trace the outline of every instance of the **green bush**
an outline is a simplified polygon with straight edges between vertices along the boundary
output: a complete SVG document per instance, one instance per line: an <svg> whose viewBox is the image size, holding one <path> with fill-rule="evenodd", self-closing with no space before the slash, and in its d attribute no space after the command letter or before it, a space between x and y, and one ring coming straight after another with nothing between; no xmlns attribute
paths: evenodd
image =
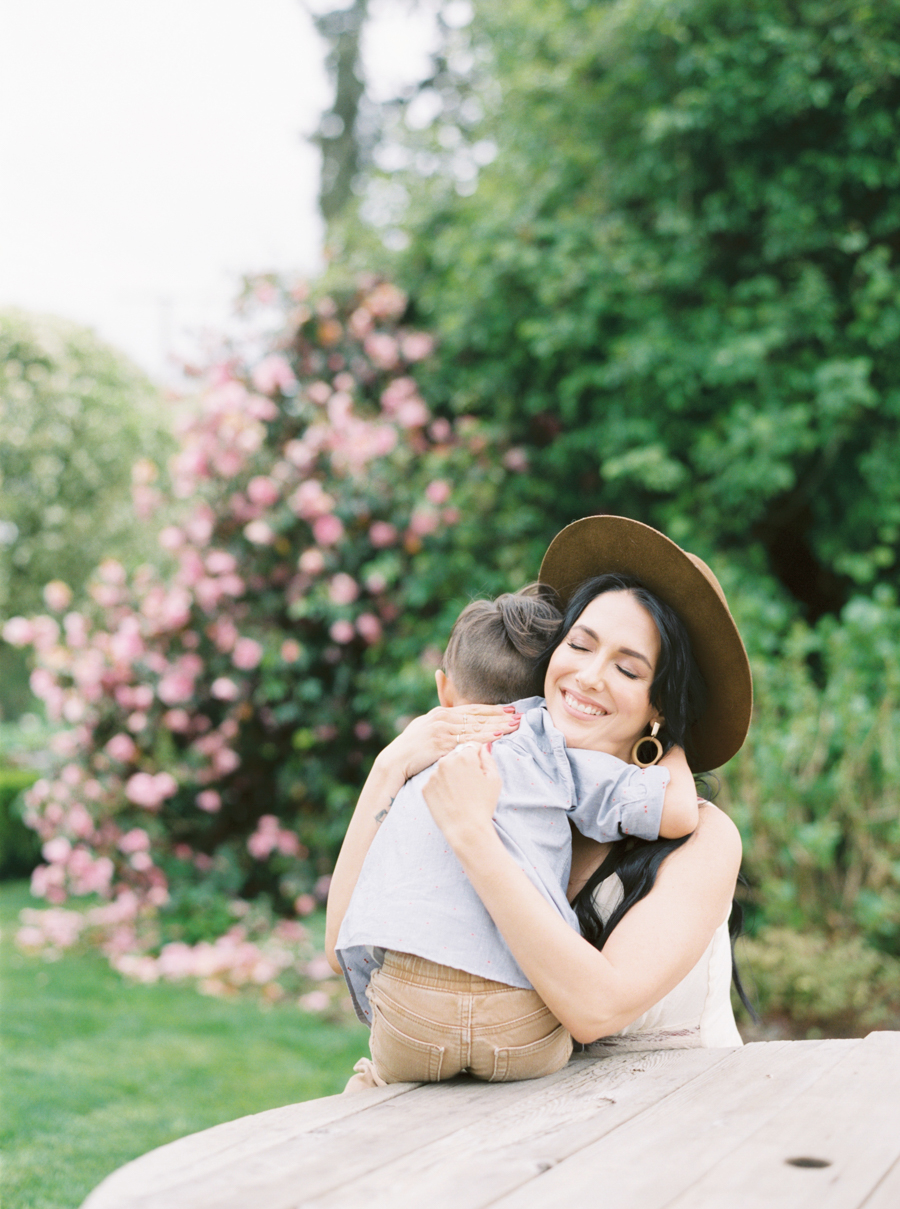
<svg viewBox="0 0 900 1209"><path fill-rule="evenodd" d="M874 950L857 937L834 938L815 931L800 931L784 928L766 928L755 937L739 941L738 956L743 977L764 1020L790 1020L793 1032L799 1029L809 1036L833 1035L862 1033L871 1029L900 1027L900 960Z"/></svg>
<svg viewBox="0 0 900 1209"><path fill-rule="evenodd" d="M754 913L760 925L808 929L839 936L854 932L885 952L900 956L900 730L900 668L896 656L900 612L890 593L882 589L873 599L859 598L846 607L840 621L825 618L814 629L797 622L780 639L778 650L754 661L755 715L748 742L723 773L723 803L738 823L745 838L745 871L751 883Z"/></svg>
<svg viewBox="0 0 900 1209"><path fill-rule="evenodd" d="M22 798L24 791L37 780L37 772L0 766L0 881L28 876L41 860L40 842L35 832L25 825L22 816Z"/></svg>

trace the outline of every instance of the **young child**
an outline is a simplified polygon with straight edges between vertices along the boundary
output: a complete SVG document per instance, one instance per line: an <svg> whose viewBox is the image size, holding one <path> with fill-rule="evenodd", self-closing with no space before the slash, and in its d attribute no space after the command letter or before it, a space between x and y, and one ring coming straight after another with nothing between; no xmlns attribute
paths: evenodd
<svg viewBox="0 0 900 1209"><path fill-rule="evenodd" d="M369 849L339 933L335 949L359 1017L371 1026L371 1061L362 1059L346 1090L400 1081L438 1081L467 1070L476 1077L497 1081L536 1077L556 1071L568 1061L573 1042L532 988L431 817L421 792L434 767L412 777L397 794ZM535 584L519 593L473 602L457 618L436 681L442 706L515 701L522 718L518 730L491 745L503 786L494 821L504 843L531 881L577 931L577 920L566 898L571 861L570 821L585 835L605 843L631 834L647 839L686 833L667 824L667 809L683 808L685 777L668 797L669 766L637 767L604 752L568 748L544 706L536 664L560 628L561 616L548 589ZM685 758L678 748L664 758L673 768Z"/></svg>

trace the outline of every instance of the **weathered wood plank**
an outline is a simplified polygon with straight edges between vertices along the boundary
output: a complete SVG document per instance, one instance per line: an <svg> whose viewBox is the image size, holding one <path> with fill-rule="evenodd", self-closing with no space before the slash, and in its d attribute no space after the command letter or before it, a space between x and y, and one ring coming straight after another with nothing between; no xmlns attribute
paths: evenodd
<svg viewBox="0 0 900 1209"><path fill-rule="evenodd" d="M366 1188L365 1209L421 1209L425 1196L430 1209L477 1209L496 1200L656 1103L661 1098L725 1061L733 1051L698 1049L625 1054L603 1059L576 1059L558 1076L521 1085L518 1096L496 1104L489 1116L378 1167L377 1178ZM301 1196L295 1209L359 1209L360 1186L347 1181L326 1195ZM492 1098L495 1088L486 1087L483 1094Z"/></svg>
<svg viewBox="0 0 900 1209"><path fill-rule="evenodd" d="M279 1209L295 1205L302 1193L315 1196L348 1179L362 1182L379 1165L493 1112L504 1099L517 1095L517 1084L495 1085L493 1098L484 1099L485 1086L466 1079L433 1086L397 1085L404 1090L386 1098L383 1093L394 1089L379 1089L327 1100L331 1120L318 1120L314 1108L295 1129L286 1116L283 1128L272 1128L277 1122L248 1118L231 1124L242 1127L232 1148L209 1147L204 1133L190 1139L204 1148L201 1159L192 1162L188 1153L179 1156L179 1171L171 1173L162 1151L152 1152L110 1176L85 1203L82 1209L247 1209L248 1205Z"/></svg>
<svg viewBox="0 0 900 1209"><path fill-rule="evenodd" d="M418 1084L397 1084L354 1096L336 1095L285 1106L226 1122L161 1146L118 1169L94 1189L82 1205L82 1209L119 1209L131 1196L145 1195L152 1189L162 1191L176 1184L187 1175L215 1169L226 1156L233 1161L284 1140L292 1140L362 1111L383 1100L388 1100L416 1089Z"/></svg>
<svg viewBox="0 0 900 1209"><path fill-rule="evenodd" d="M695 1184L710 1167L732 1151L766 1121L792 1101L859 1043L854 1041L759 1043L729 1053L725 1060L683 1086L657 1100L648 1109L492 1204L495 1209L543 1209L558 1205L602 1203L603 1209L662 1209ZM717 1202L716 1209L733 1203L726 1198ZM684 1201L694 1209L694 1202L687 1196Z"/></svg>
<svg viewBox="0 0 900 1209"><path fill-rule="evenodd" d="M860 1209L896 1209L900 1204L900 1162L897 1162L877 1185L867 1199L863 1203Z"/></svg>
<svg viewBox="0 0 900 1209"><path fill-rule="evenodd" d="M900 1157L900 1033L872 1033L815 1082L752 1133L726 1160L720 1160L686 1195L673 1202L671 1209L719 1209L724 1203L735 1209L759 1205L769 1209L845 1209L861 1205L874 1191ZM892 1209L900 1207L900 1197L892 1202Z"/></svg>

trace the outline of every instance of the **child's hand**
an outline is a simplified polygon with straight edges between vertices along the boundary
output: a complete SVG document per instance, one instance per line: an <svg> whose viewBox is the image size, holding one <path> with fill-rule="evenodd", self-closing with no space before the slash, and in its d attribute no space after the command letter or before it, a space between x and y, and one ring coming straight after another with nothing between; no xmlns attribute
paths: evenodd
<svg viewBox="0 0 900 1209"><path fill-rule="evenodd" d="M467 743L441 759L423 789L424 798L435 821L453 847L490 825L501 792L501 779L495 762L487 747L473 743Z"/></svg>
<svg viewBox="0 0 900 1209"><path fill-rule="evenodd" d="M406 780L455 750L464 743L486 744L503 735L512 733L518 728L520 719L513 706L493 705L466 705L450 707L437 707L410 722L404 731L387 746L378 758L382 765L388 764L396 773L397 789Z"/></svg>

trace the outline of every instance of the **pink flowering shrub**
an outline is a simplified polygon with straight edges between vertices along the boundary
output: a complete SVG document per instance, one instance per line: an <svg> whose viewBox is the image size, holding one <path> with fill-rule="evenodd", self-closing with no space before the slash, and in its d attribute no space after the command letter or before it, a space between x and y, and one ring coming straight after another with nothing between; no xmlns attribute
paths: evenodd
<svg viewBox="0 0 900 1209"><path fill-rule="evenodd" d="M417 362L431 353L432 338L403 324L407 298L391 284L369 279L343 297L312 299L266 280L266 306L278 298L286 316L283 337L245 354L232 350L204 375L196 403L181 425L170 473L175 499L159 531L160 567L143 566L130 578L114 559L102 563L91 581L92 611L71 612L64 584L46 592L47 615L7 621L5 641L33 651L32 689L61 728L54 739L53 766L27 793L27 819L44 844L32 888L58 912L46 918L66 930L65 903L87 894L100 900L82 929L136 977L165 977L189 967L211 980L273 981L265 954L257 966L235 931L234 903L252 901L275 918L307 913L317 899L371 758L397 732L398 720L433 704L434 649L461 604L492 585L484 574L473 581L473 549L481 556L480 515L490 507L504 474L500 436L471 420L432 415L416 384ZM226 977L220 959L226 950L234 959Z"/></svg>

